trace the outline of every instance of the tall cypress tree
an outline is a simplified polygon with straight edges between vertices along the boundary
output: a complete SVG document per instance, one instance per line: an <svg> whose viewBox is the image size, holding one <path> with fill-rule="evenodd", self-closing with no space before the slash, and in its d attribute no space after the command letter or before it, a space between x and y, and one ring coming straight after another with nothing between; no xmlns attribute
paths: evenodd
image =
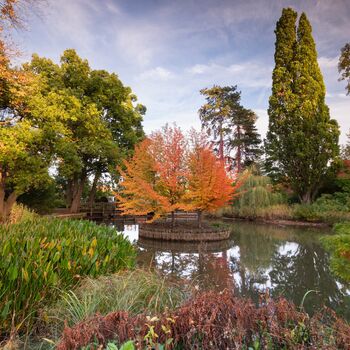
<svg viewBox="0 0 350 350"><path fill-rule="evenodd" d="M325 87L320 69L317 62L317 53L310 23L304 13L300 16L297 32L295 27L297 13L291 9L283 9L282 15L276 26L276 37L275 68L273 74L273 80L272 95L269 102L269 129L266 141L267 169L283 177L299 197L302 202L309 203L315 198L323 180L331 169L339 153L338 141L339 135L339 128L337 122L330 118L329 110L325 102Z"/></svg>

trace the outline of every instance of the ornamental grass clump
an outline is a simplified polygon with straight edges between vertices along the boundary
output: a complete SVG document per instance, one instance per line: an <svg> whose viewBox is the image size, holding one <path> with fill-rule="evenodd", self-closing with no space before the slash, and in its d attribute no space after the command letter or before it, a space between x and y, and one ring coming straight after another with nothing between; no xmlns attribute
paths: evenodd
<svg viewBox="0 0 350 350"><path fill-rule="evenodd" d="M54 301L61 290L67 290L71 288L79 281L82 276L96 276L115 272L134 265L135 252L130 242L113 228L86 221L77 221L42 218L37 218L33 220L24 221L17 224L0 226L0 332L7 333L14 328L18 331L28 330L32 325L41 307Z"/></svg>

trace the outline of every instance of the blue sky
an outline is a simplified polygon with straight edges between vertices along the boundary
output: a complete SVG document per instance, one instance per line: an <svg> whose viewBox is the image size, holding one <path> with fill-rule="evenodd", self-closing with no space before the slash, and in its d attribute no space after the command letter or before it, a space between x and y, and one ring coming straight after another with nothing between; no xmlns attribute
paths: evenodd
<svg viewBox="0 0 350 350"><path fill-rule="evenodd" d="M116 72L124 83L130 86L148 110L143 123L147 133L175 120L181 128L200 127L197 111L204 101L198 90L214 85L237 85L242 92L243 105L254 110L259 115L258 128L264 137L267 127L268 119L266 110L271 89L271 75L274 63L275 26L283 7L291 7L300 12L305 11L311 22L327 90L327 101L333 118L337 119L341 127L341 144L346 142L346 134L350 128L350 96L345 96L345 82L338 82L337 62L341 46L350 40L350 0L307 0L299 1L277 0L82 0L47 0L41 16L31 16L28 22L28 30L17 34L16 39L23 51L25 60L34 52L58 62L61 53L67 48L75 48L80 56L88 59L92 68Z"/></svg>

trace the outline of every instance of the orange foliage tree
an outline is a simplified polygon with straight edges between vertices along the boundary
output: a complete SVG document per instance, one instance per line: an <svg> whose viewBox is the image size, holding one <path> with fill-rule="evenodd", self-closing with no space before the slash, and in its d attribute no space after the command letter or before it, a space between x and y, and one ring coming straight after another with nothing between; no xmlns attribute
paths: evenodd
<svg viewBox="0 0 350 350"><path fill-rule="evenodd" d="M185 195L183 208L187 210L193 210L198 212L198 227L202 227L202 211L212 212L223 206L227 205L234 197L238 195L237 190L242 184L242 181L237 181L235 185L232 184L232 180L228 175L226 170L224 161L217 158L214 154L211 148L205 145L196 145L189 156L189 166L188 187Z"/></svg>
<svg viewBox="0 0 350 350"><path fill-rule="evenodd" d="M170 206L170 211L172 215L172 227L174 224L174 211L181 208L182 199L185 193L187 178L187 142L180 128L175 125L171 127L167 125L160 131L158 131L151 134L151 152L155 161L155 166L158 178L157 189L161 195L168 199Z"/></svg>
<svg viewBox="0 0 350 350"><path fill-rule="evenodd" d="M242 181L238 181L234 186L226 171L224 162L218 159L201 135L191 132L195 140L189 152L188 147L188 142L179 128L175 126L173 127L165 126L162 130L151 134L150 138L146 139L135 148L133 159L124 162L125 169L119 169L122 176L121 191L116 194L120 208L124 214L137 215L143 215L154 212L153 220L172 212L172 227L174 224L174 211L178 209L198 211L198 224L201 228L202 211L213 211L226 204L237 195L237 190L241 185Z"/></svg>
<svg viewBox="0 0 350 350"><path fill-rule="evenodd" d="M124 160L125 170L119 168L122 181L121 183L122 189L120 193L116 193L116 197L119 202L119 207L125 215L145 215L153 211L154 215L153 220L154 220L169 212L171 207L168 198L160 194L158 187L158 177L156 171L156 162L151 151L152 140L146 139L136 146L133 158L130 161Z"/></svg>

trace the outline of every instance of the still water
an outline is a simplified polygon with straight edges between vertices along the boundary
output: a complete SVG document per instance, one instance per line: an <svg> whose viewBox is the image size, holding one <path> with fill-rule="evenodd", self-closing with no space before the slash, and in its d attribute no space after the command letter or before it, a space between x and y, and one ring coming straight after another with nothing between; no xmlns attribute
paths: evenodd
<svg viewBox="0 0 350 350"><path fill-rule="evenodd" d="M233 287L236 294L249 297L257 301L260 295L267 292L274 297L283 296L292 301L299 306L306 292L312 290L307 296L304 303L305 310L311 313L325 305L329 306L350 321L350 285L339 280L332 273L329 262L329 257L319 242L321 236L331 232L326 229L269 225L246 222L232 222L230 240L203 244L193 243L166 242L138 239L138 226L134 224L123 225L124 234L138 247L138 265L156 268L166 275L185 278L190 280L201 289L213 288L221 290L227 287Z"/></svg>

